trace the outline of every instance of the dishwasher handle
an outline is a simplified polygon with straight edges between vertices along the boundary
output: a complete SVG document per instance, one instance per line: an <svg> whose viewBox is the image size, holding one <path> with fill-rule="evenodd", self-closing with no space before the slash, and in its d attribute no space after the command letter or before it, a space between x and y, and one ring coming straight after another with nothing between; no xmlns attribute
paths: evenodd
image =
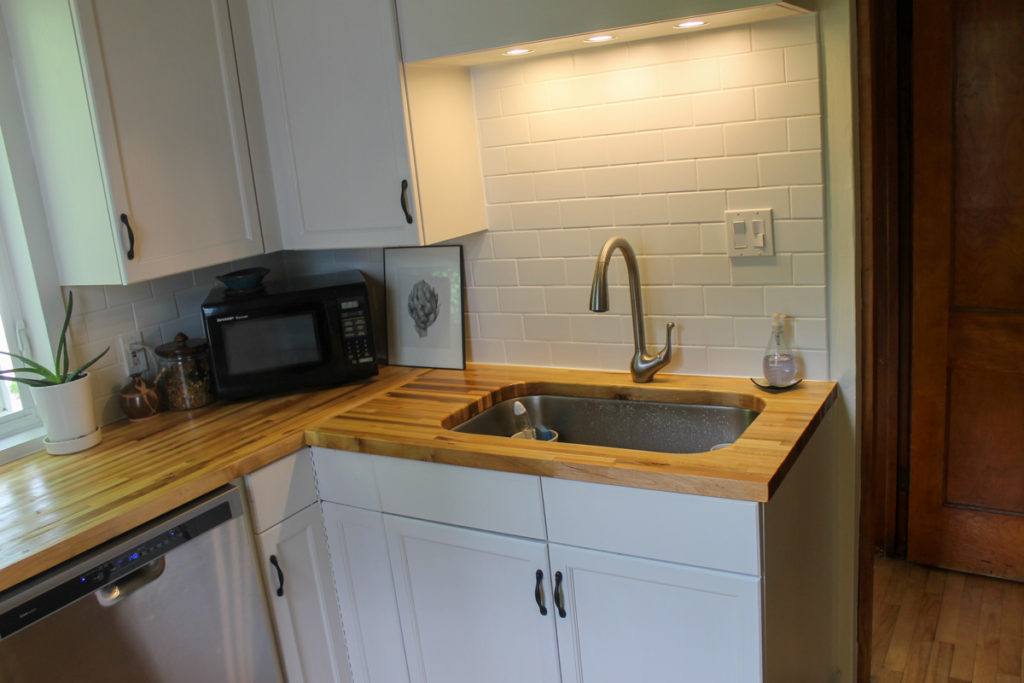
<svg viewBox="0 0 1024 683"><path fill-rule="evenodd" d="M99 604L104 607L112 607L136 591L159 578L164 572L166 565L165 556L161 556L121 579L108 585L96 590L94 594Z"/></svg>

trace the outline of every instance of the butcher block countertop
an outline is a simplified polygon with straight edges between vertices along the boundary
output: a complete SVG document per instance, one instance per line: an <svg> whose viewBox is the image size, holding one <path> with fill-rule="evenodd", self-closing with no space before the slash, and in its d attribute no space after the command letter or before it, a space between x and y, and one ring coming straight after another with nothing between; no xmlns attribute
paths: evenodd
<svg viewBox="0 0 1024 683"><path fill-rule="evenodd" d="M767 502L836 395L834 382L804 382L788 393L763 393L745 379L659 374L650 385L633 385L627 373L502 366L471 366L465 371L386 367L373 379L323 391L246 402L220 403L190 412L164 413L148 420L104 426L102 444L73 455L54 456L41 452L0 466L0 592L304 446L312 445L499 470ZM447 429L497 401L537 391L734 405L761 410L761 415L731 447L711 453L678 455L560 443L543 443L453 432Z"/></svg>

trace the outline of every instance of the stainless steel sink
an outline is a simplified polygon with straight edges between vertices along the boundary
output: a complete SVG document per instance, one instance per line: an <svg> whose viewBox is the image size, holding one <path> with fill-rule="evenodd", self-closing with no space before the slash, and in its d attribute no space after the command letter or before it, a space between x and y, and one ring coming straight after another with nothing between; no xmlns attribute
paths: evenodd
<svg viewBox="0 0 1024 683"><path fill-rule="evenodd" d="M745 407L579 396L532 394L504 400L489 407L463 422L452 427L456 432L508 437L513 433L513 405L517 399L525 406L534 424L540 424L558 432L560 442L674 453L693 453L707 451L730 444L740 436L759 414L757 410Z"/></svg>

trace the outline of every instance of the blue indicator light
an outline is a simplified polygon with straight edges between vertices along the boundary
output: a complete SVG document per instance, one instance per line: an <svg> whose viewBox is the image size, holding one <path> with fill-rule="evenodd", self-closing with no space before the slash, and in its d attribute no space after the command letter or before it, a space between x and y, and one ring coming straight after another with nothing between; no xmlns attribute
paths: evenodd
<svg viewBox="0 0 1024 683"><path fill-rule="evenodd" d="M135 552L128 557L129 560L135 560L139 558L139 553Z"/></svg>

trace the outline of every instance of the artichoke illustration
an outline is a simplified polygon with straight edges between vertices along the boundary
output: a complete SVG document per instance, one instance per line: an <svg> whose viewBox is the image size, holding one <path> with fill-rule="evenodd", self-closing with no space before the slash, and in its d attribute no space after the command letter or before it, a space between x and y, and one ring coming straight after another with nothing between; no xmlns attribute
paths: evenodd
<svg viewBox="0 0 1024 683"><path fill-rule="evenodd" d="M427 336L427 328L436 321L439 311L439 298L435 289L424 280L420 280L411 288L408 301L408 312L413 320L418 334L421 338Z"/></svg>

